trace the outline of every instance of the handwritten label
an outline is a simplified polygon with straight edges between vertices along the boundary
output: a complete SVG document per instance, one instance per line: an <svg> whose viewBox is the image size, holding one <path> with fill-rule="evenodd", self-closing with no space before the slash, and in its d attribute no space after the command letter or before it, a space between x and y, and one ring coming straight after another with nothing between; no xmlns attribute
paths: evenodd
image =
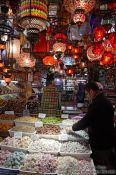
<svg viewBox="0 0 116 175"><path fill-rule="evenodd" d="M37 122L35 122L35 126L36 128L41 127L43 127L43 122L39 121Z"/></svg>
<svg viewBox="0 0 116 175"><path fill-rule="evenodd" d="M45 118L46 116L47 115L43 113L39 113L38 116L40 118Z"/></svg>
<svg viewBox="0 0 116 175"><path fill-rule="evenodd" d="M60 134L59 136L59 140L63 141L67 141L68 139L68 135L66 134Z"/></svg>
<svg viewBox="0 0 116 175"><path fill-rule="evenodd" d="M69 114L63 114L62 113L61 118L68 119L69 118Z"/></svg>
<svg viewBox="0 0 116 175"><path fill-rule="evenodd" d="M32 134L31 137L32 140L35 141L39 139L39 135L37 134Z"/></svg>
<svg viewBox="0 0 116 175"><path fill-rule="evenodd" d="M14 111L5 111L5 114L9 114L14 115Z"/></svg>
<svg viewBox="0 0 116 175"><path fill-rule="evenodd" d="M21 139L22 137L22 132L14 132L14 138Z"/></svg>

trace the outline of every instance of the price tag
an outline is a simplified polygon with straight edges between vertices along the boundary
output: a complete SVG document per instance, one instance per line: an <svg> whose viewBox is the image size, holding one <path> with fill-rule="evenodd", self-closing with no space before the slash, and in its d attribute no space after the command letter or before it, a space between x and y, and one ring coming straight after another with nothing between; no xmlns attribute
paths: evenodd
<svg viewBox="0 0 116 175"><path fill-rule="evenodd" d="M35 141L39 139L39 135L37 134L32 134L31 137L32 140Z"/></svg>
<svg viewBox="0 0 116 175"><path fill-rule="evenodd" d="M39 121L37 122L35 122L35 126L36 128L41 127L43 127L43 122Z"/></svg>
<svg viewBox="0 0 116 175"><path fill-rule="evenodd" d="M59 125L61 129L63 129L67 126L62 123L59 124Z"/></svg>
<svg viewBox="0 0 116 175"><path fill-rule="evenodd" d="M14 138L21 139L22 137L22 132L14 132Z"/></svg>
<svg viewBox="0 0 116 175"><path fill-rule="evenodd" d="M60 134L59 136L59 140L63 141L67 141L68 139L68 135L66 134Z"/></svg>
<svg viewBox="0 0 116 175"><path fill-rule="evenodd" d="M14 111L5 111L5 114L9 114L14 115Z"/></svg>
<svg viewBox="0 0 116 175"><path fill-rule="evenodd" d="M66 119L67 119L69 118L69 114L63 114L62 113L61 118Z"/></svg>
<svg viewBox="0 0 116 175"><path fill-rule="evenodd" d="M38 116L40 118L45 118L46 116L47 115L43 113L39 113Z"/></svg>

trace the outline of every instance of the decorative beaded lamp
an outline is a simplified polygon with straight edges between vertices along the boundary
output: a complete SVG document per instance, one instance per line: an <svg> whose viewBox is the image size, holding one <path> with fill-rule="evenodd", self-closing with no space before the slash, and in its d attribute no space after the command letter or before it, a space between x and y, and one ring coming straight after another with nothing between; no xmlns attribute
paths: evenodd
<svg viewBox="0 0 116 175"><path fill-rule="evenodd" d="M75 59L73 57L67 56L62 59L62 60L64 64L69 66L74 65L75 61Z"/></svg>
<svg viewBox="0 0 116 175"><path fill-rule="evenodd" d="M34 58L29 54L31 53L23 53L25 52L21 53L20 58L17 59L17 62L20 67L31 68L35 66L35 62L36 62Z"/></svg>
<svg viewBox="0 0 116 175"><path fill-rule="evenodd" d="M51 56L46 56L43 60L43 64L46 65L47 65L51 66L55 64L55 61L53 57Z"/></svg>
<svg viewBox="0 0 116 175"><path fill-rule="evenodd" d="M47 0L21 0L20 11L20 15L19 13L20 19L20 23L21 27L25 28L26 29L31 33L36 33L45 29L46 29L47 11Z"/></svg>
<svg viewBox="0 0 116 175"><path fill-rule="evenodd" d="M66 44L61 42L58 42L54 44L53 47L53 51L56 52L60 52L64 53L66 49Z"/></svg>

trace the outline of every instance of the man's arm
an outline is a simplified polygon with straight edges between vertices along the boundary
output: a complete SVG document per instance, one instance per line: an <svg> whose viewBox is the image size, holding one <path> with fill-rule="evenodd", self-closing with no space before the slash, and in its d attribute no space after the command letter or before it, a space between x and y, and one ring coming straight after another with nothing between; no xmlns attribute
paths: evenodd
<svg viewBox="0 0 116 175"><path fill-rule="evenodd" d="M74 131L82 130L86 128L91 125L91 124L93 120L93 118L95 111L93 107L92 108L88 110L87 114L79 121L77 123L73 124L72 129Z"/></svg>

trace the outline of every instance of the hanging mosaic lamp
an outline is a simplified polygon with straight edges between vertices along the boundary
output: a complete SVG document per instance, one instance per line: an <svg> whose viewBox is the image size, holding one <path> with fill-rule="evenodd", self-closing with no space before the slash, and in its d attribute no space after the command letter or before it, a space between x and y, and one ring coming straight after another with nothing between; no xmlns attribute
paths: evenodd
<svg viewBox="0 0 116 175"><path fill-rule="evenodd" d="M101 60L103 65L112 64L113 60L113 56L111 52L107 52L103 54L102 59L103 60Z"/></svg>
<svg viewBox="0 0 116 175"><path fill-rule="evenodd" d="M64 4L65 8L68 12L72 13L77 9L82 9L86 12L84 13L88 13L94 8L95 4L95 0L64 0Z"/></svg>
<svg viewBox="0 0 116 175"><path fill-rule="evenodd" d="M12 38L7 42L6 47L8 54L8 58L12 58L17 59L20 55L20 40L16 38Z"/></svg>
<svg viewBox="0 0 116 175"><path fill-rule="evenodd" d="M96 28L95 26L93 33L94 39L98 40L102 40L105 36L106 31L105 30L103 26L97 26Z"/></svg>
<svg viewBox="0 0 116 175"><path fill-rule="evenodd" d="M65 41L66 41L66 35L62 33L56 33L55 36L54 34L52 38L56 40Z"/></svg>
<svg viewBox="0 0 116 175"><path fill-rule="evenodd" d="M61 42L56 42L53 46L53 51L55 52L59 52L64 53L66 49L66 44Z"/></svg>
<svg viewBox="0 0 116 175"><path fill-rule="evenodd" d="M82 9L78 9L74 12L73 17L74 24L75 23L77 24L80 25L85 22L86 18L85 13L84 15L84 10Z"/></svg>
<svg viewBox="0 0 116 175"><path fill-rule="evenodd" d="M22 26L25 30L26 28L28 32L33 33L38 33L38 32L46 29L47 21L47 0L21 0L21 3L19 11L20 11L19 14L20 18L20 22L21 28Z"/></svg>
<svg viewBox="0 0 116 175"><path fill-rule="evenodd" d="M110 40L108 39L106 40L104 40L102 45L103 45L105 51L110 52L114 49L113 48Z"/></svg>
<svg viewBox="0 0 116 175"><path fill-rule="evenodd" d="M46 56L43 60L43 64L46 65L47 65L51 66L55 64L55 61L53 57L51 56Z"/></svg>
<svg viewBox="0 0 116 175"><path fill-rule="evenodd" d="M71 66L69 65L74 65L75 61L76 60L72 57L68 56L64 57L63 57L62 61L64 65Z"/></svg>
<svg viewBox="0 0 116 175"><path fill-rule="evenodd" d="M104 49L102 43L100 42L101 43L97 42L95 43L94 43L92 52L96 55L102 54L104 50L102 49Z"/></svg>
<svg viewBox="0 0 116 175"><path fill-rule="evenodd" d="M22 52L20 56L17 60L18 65L21 67L27 68L31 68L35 66L35 62L36 62L34 58L29 54L31 53L26 53Z"/></svg>
<svg viewBox="0 0 116 175"><path fill-rule="evenodd" d="M94 54L93 51L93 46L92 46L88 48L87 51L87 56L89 61L98 61L102 58L102 54Z"/></svg>

